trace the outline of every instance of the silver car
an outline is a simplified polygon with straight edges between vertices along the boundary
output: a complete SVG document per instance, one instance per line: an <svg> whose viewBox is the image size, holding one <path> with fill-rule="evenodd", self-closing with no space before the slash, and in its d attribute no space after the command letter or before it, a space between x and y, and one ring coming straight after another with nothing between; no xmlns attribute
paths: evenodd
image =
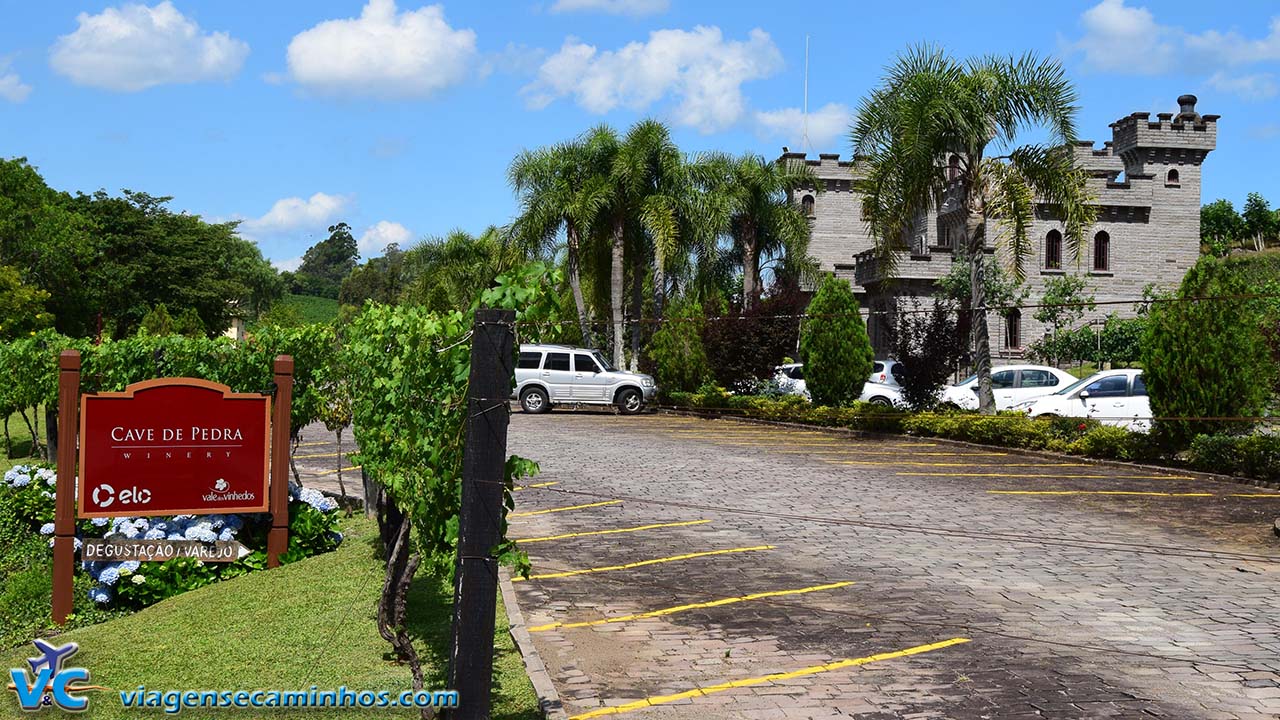
<svg viewBox="0 0 1280 720"><path fill-rule="evenodd" d="M636 414L657 394L654 379L648 375L616 370L600 351L561 345L527 345L521 345L515 373L516 385L512 397L517 398L525 411L531 413L545 413L557 404L615 405L624 414Z"/></svg>

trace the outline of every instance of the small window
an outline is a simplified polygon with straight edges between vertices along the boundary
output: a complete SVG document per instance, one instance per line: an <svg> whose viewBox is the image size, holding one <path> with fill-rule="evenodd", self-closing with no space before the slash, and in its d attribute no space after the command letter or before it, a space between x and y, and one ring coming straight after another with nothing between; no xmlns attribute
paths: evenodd
<svg viewBox="0 0 1280 720"><path fill-rule="evenodd" d="M1021 387L1028 388L1055 387L1059 382L1058 377L1045 370L1027 369L1021 370Z"/></svg>
<svg viewBox="0 0 1280 720"><path fill-rule="evenodd" d="M562 353L552 352L547 355L546 370L570 371L570 353Z"/></svg>
<svg viewBox="0 0 1280 720"><path fill-rule="evenodd" d="M809 217L814 217L814 207L815 201L813 195L806 195L802 198L801 205L802 209L805 215Z"/></svg>
<svg viewBox="0 0 1280 720"><path fill-rule="evenodd" d="M1007 349L1016 349L1021 347L1021 314L1019 310L1014 309L1008 312L1005 317L1005 324L1004 347Z"/></svg>
<svg viewBox="0 0 1280 720"><path fill-rule="evenodd" d="M1170 169L1167 174L1166 181L1166 186L1180 186L1180 177L1177 169Z"/></svg>
<svg viewBox="0 0 1280 720"><path fill-rule="evenodd" d="M543 354L540 352L520 352L516 367L519 369L538 369L541 364Z"/></svg>
<svg viewBox="0 0 1280 720"><path fill-rule="evenodd" d="M881 373L884 369L884 366L882 362L873 362L873 374Z"/></svg>
<svg viewBox="0 0 1280 720"><path fill-rule="evenodd" d="M1062 245L1062 235L1057 229L1049 231L1045 240L1045 269L1057 270L1061 269Z"/></svg>
<svg viewBox="0 0 1280 720"><path fill-rule="evenodd" d="M1128 395L1128 378L1123 375L1107 376L1093 383L1083 389L1089 392L1090 398L1107 397L1122 397Z"/></svg>
<svg viewBox="0 0 1280 720"><path fill-rule="evenodd" d="M1002 389L1013 388L1015 383L1015 371L1011 370L1005 370L991 374L991 384L993 389Z"/></svg>
<svg viewBox="0 0 1280 720"><path fill-rule="evenodd" d="M1133 378L1132 390L1131 395L1136 396L1147 396L1148 394L1143 377L1140 373Z"/></svg>
<svg viewBox="0 0 1280 720"><path fill-rule="evenodd" d="M954 154L950 156L948 164L947 177L948 181L953 181L959 178L960 172L960 160L958 156Z"/></svg>
<svg viewBox="0 0 1280 720"><path fill-rule="evenodd" d="M1107 271L1110 269L1109 256L1109 248L1110 238L1107 232L1103 231L1096 234L1094 240L1094 256L1093 269L1096 271Z"/></svg>
<svg viewBox="0 0 1280 720"><path fill-rule="evenodd" d="M590 355L581 353L575 353L574 358L574 368L576 372L583 372L598 373L599 369Z"/></svg>
<svg viewBox="0 0 1280 720"><path fill-rule="evenodd" d="M900 363L895 363L890 369L891 374L895 380L901 382L905 375L905 367Z"/></svg>

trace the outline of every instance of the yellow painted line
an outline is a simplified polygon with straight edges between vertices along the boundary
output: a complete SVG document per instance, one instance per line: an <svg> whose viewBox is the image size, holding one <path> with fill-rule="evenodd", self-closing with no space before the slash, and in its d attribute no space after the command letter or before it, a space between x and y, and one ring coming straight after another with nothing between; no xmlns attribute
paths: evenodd
<svg viewBox="0 0 1280 720"><path fill-rule="evenodd" d="M294 454L292 457L296 459L309 458L321 458L338 457L339 453L335 452L333 453L301 454ZM340 453L345 456L354 454L357 451L349 451L349 452Z"/></svg>
<svg viewBox="0 0 1280 720"><path fill-rule="evenodd" d="M891 456L900 457L904 455L937 456L975 457L1006 456L1010 453L1002 452L973 452L927 451L912 453L905 453L901 451L878 451L845 449L843 450L772 450L777 454L835 455L882 456Z"/></svg>
<svg viewBox="0 0 1280 720"><path fill-rule="evenodd" d="M311 474L318 476L330 475L335 474L340 471L335 469L333 470L328 470L317 472ZM341 468L341 472L355 471L361 469L361 466L353 466L349 467Z"/></svg>
<svg viewBox="0 0 1280 720"><path fill-rule="evenodd" d="M527 485L528 486L517 486L513 487L513 491L518 491L522 490L543 488L553 486L559 484L559 481L551 481L549 482L545 482Z"/></svg>
<svg viewBox="0 0 1280 720"><path fill-rule="evenodd" d="M518 543L524 544L574 538L579 537L626 533L644 531L654 529L689 526L710 523L709 518L700 520L653 524L624 528L573 533L525 539L517 539Z"/></svg>
<svg viewBox="0 0 1280 720"><path fill-rule="evenodd" d="M726 549L685 554L635 562L627 564L528 576L527 580L560 578L592 573L638 568L651 565L697 558L755 551L762 551L774 549L772 545L756 546ZM527 578L513 577L512 582L522 581Z"/></svg>
<svg viewBox="0 0 1280 720"><path fill-rule="evenodd" d="M1254 494L1230 494L1229 497L1252 498L1280 498L1280 493L1258 493Z"/></svg>
<svg viewBox="0 0 1280 720"><path fill-rule="evenodd" d="M1100 495L1123 496L1148 496L1171 497L1214 497L1213 493L1174 493L1147 491L1029 491L1007 490L987 490L991 494L1016 495L1052 495L1056 496L1073 495Z"/></svg>
<svg viewBox="0 0 1280 720"><path fill-rule="evenodd" d="M1007 467L1043 468L1058 467L1090 467L1089 463L979 463L957 462L903 462L896 460L826 460L833 465L878 465L882 467L886 465L908 465L912 467ZM1035 477L1033 474L1026 477Z"/></svg>
<svg viewBox="0 0 1280 720"><path fill-rule="evenodd" d="M323 441L321 442L311 442L299 443L296 447L304 447L321 446L326 445L335 444L335 441Z"/></svg>
<svg viewBox="0 0 1280 720"><path fill-rule="evenodd" d="M970 638L956 637L948 640L860 658L839 660L828 664L812 666L798 670L730 681L674 694L654 696L626 704L601 708L571 717L570 720L581 720L619 714L739 688L764 684L836 670L926 653L969 642Z"/></svg>
<svg viewBox="0 0 1280 720"><path fill-rule="evenodd" d="M834 445L848 445L855 444L854 441L839 439L820 442L795 441L784 438L775 438L763 437L758 441L725 440L715 444L724 445L757 445L772 440L781 443L785 443L789 446L799 446L826 447ZM904 448L927 447L933 447L938 443L867 443L876 447L900 447Z"/></svg>
<svg viewBox="0 0 1280 720"><path fill-rule="evenodd" d="M967 473L897 472L896 476L925 477L990 477L1027 478L1072 479L1161 479L1190 480L1197 479L1188 476L1164 475L1042 475L1038 476L1016 473Z"/></svg>
<svg viewBox="0 0 1280 720"><path fill-rule="evenodd" d="M585 504L561 507L542 510L514 513L508 515L509 518L516 517L523 517L540 515L552 513L577 510L610 505L621 504L622 500L607 501Z"/></svg>
<svg viewBox="0 0 1280 720"><path fill-rule="evenodd" d="M840 588L852 585L850 580L835 583L812 586L798 589L763 592L711 601L677 606L636 614L592 621L569 623L552 623L528 628L529 632L537 632L555 629L567 629L589 627L668 615L689 610L710 608L768 598L798 595Z"/></svg>

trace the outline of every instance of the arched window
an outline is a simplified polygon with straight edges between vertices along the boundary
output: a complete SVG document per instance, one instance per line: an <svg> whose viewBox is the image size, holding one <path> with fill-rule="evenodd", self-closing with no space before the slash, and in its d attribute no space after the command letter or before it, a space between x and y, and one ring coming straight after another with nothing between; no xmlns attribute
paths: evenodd
<svg viewBox="0 0 1280 720"><path fill-rule="evenodd" d="M1058 230L1054 229L1049 231L1046 237L1044 250L1045 264L1045 269L1057 270L1061 269L1062 235Z"/></svg>
<svg viewBox="0 0 1280 720"><path fill-rule="evenodd" d="M1015 308L1007 312L1005 319L1004 348L1009 349L1016 349L1021 348L1021 312Z"/></svg>
<svg viewBox="0 0 1280 720"><path fill-rule="evenodd" d="M814 217L814 205L815 201L813 195L805 195L802 199L801 204L804 214L809 217Z"/></svg>
<svg viewBox="0 0 1280 720"><path fill-rule="evenodd" d="M1094 271L1107 271L1111 268L1109 260L1110 250L1109 246L1110 242L1109 234L1104 231L1100 231L1095 235L1093 248L1094 252L1093 267Z"/></svg>
<svg viewBox="0 0 1280 720"><path fill-rule="evenodd" d="M1168 171L1166 179L1166 186L1180 186L1180 178L1178 170L1175 168Z"/></svg>
<svg viewBox="0 0 1280 720"><path fill-rule="evenodd" d="M958 156L954 154L949 157L947 176L948 181L956 180L960 174L960 160Z"/></svg>

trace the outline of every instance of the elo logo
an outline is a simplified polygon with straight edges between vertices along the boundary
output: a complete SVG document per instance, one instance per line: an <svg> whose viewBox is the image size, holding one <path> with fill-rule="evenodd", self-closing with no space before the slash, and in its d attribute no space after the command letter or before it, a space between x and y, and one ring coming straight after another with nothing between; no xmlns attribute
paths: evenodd
<svg viewBox="0 0 1280 720"><path fill-rule="evenodd" d="M118 494L111 485L103 483L93 489L92 496L93 502L100 508L105 508L110 506L118 500L123 505L145 505L151 501L152 493L148 490L135 487L121 490Z"/></svg>

